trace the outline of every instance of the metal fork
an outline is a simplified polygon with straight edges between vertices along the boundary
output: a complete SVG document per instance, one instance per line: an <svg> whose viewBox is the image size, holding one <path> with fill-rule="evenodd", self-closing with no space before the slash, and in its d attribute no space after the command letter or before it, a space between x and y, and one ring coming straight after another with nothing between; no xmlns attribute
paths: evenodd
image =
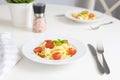
<svg viewBox="0 0 120 80"><path fill-rule="evenodd" d="M92 30L96 30L100 28L101 26L106 25L113 23L112 21L110 22L104 23L99 25L95 27L90 26L90 27Z"/></svg>
<svg viewBox="0 0 120 80"><path fill-rule="evenodd" d="M110 70L106 61L103 53L104 53L104 50L102 42L98 42L97 45L97 49L98 53L100 53L102 55L103 63L104 68L106 73L109 74L110 72Z"/></svg>

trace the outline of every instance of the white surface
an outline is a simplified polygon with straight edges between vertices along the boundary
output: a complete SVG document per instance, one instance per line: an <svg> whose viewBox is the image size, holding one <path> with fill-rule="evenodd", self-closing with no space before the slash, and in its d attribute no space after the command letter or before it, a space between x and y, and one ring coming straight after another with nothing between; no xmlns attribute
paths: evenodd
<svg viewBox="0 0 120 80"><path fill-rule="evenodd" d="M95 11L84 9L80 9L82 10L77 10L67 11L65 14L66 17L77 22L85 23L89 23L96 22L104 20L104 15L102 13ZM76 19L77 18L72 17L72 13L79 13L83 11L87 11L86 10L91 13L93 13L98 17L96 19L92 20L88 20Z"/></svg>
<svg viewBox="0 0 120 80"><path fill-rule="evenodd" d="M83 43L80 41L73 38L67 37L69 36L64 36L60 34L56 34L52 35L49 35L41 36L38 38L34 38L34 39L29 41L25 44L24 45L22 49L23 55L29 59L35 62L40 63L54 65L61 65L75 62L76 60L81 59L82 56L85 55L86 51L86 47L85 47L84 43ZM68 40L70 44L71 44L76 48L77 52L75 55L67 59L63 60L49 60L42 58L40 58L37 54L36 56L34 52L33 52L35 47L36 47L45 40L55 40L58 39Z"/></svg>
<svg viewBox="0 0 120 80"><path fill-rule="evenodd" d="M74 38L80 40L86 44L89 43L94 44L92 45L96 46L96 42L97 40L101 40L103 42L104 48L105 50L104 55L108 64L110 68L111 73L109 75L103 74L105 75L101 75L98 70L95 62L92 55L91 54L87 48L87 53L79 60L72 64L61 66L54 66L39 64L33 62L25 58L24 58L15 66L11 72L10 71L3 80L81 80L79 79L86 80L120 80L119 74L120 70L119 71L120 66L120 62L119 64L120 58L120 39L119 37L120 33L120 29L119 24L120 26L120 21L116 19L105 15L105 21L107 22L111 21L111 19L114 23L109 25L103 26L100 29L96 30L91 30L90 31L89 26L97 25L99 23L89 24L85 24L77 23L68 19L67 19L64 17L56 17L57 14L61 14L66 12L67 11L72 10L79 9L79 8L63 6L55 5L47 5L46 12L47 29L45 33L34 33L30 30L27 30L22 28L18 28L14 27L11 23L11 19L9 10L8 6L0 6L0 16L0 32L8 31L12 33L14 39L19 49L20 48L21 50L22 45L26 43L25 42L35 38L36 37L43 36L47 34L53 33L62 33ZM103 22L105 22L104 21L100 21Z"/></svg>

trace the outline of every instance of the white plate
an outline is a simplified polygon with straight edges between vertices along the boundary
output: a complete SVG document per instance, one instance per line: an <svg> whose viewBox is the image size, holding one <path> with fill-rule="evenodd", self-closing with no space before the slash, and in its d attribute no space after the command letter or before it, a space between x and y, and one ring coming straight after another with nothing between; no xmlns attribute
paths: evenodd
<svg viewBox="0 0 120 80"><path fill-rule="evenodd" d="M104 15L101 13L97 11L88 10L85 11L90 11L89 12L96 14L97 18L98 19L92 20L85 20L77 19L71 16L72 13L78 13L82 11L84 11L86 10L84 9L79 10L67 11L65 14L66 17L72 20L79 22L85 23L89 23L93 22L102 21L104 19Z"/></svg>
<svg viewBox="0 0 120 80"><path fill-rule="evenodd" d="M49 64L58 65L70 63L75 61L76 60L81 59L81 57L85 54L86 50L86 48L84 44L80 41L66 36L58 35L45 35L47 36L42 36L38 38L32 40L26 43L25 44L22 49L23 55L27 58L33 61L40 63ZM70 58L63 60L49 60L42 58L41 58L38 56L34 54L33 49L39 45L39 44L45 40L47 40L48 39L52 39L50 40L57 39L64 39L68 40L71 44L75 46L77 50L77 53L73 56Z"/></svg>

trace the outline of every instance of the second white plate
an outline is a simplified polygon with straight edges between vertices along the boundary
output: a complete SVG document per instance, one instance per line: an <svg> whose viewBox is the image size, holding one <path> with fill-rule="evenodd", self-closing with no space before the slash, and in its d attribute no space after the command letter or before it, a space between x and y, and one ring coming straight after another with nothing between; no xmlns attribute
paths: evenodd
<svg viewBox="0 0 120 80"><path fill-rule="evenodd" d="M86 23L90 23L94 22L101 21L104 19L104 15L101 13L97 11L88 10L85 11L90 11L89 12L96 14L97 18L98 19L92 20L85 20L77 19L73 17L72 18L72 13L78 13L82 11L84 11L86 10L85 9L81 9L79 10L67 11L65 14L65 16L69 19L79 22Z"/></svg>

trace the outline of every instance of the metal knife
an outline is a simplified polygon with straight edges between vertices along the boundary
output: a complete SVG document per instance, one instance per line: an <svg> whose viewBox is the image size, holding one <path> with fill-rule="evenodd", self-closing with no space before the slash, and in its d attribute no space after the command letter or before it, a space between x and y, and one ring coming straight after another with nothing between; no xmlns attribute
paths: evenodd
<svg viewBox="0 0 120 80"><path fill-rule="evenodd" d="M98 59L96 51L94 47L90 44L88 44L89 49L92 54L93 55L96 62L98 68L101 74L102 72L102 74L105 73L104 67L102 65Z"/></svg>

